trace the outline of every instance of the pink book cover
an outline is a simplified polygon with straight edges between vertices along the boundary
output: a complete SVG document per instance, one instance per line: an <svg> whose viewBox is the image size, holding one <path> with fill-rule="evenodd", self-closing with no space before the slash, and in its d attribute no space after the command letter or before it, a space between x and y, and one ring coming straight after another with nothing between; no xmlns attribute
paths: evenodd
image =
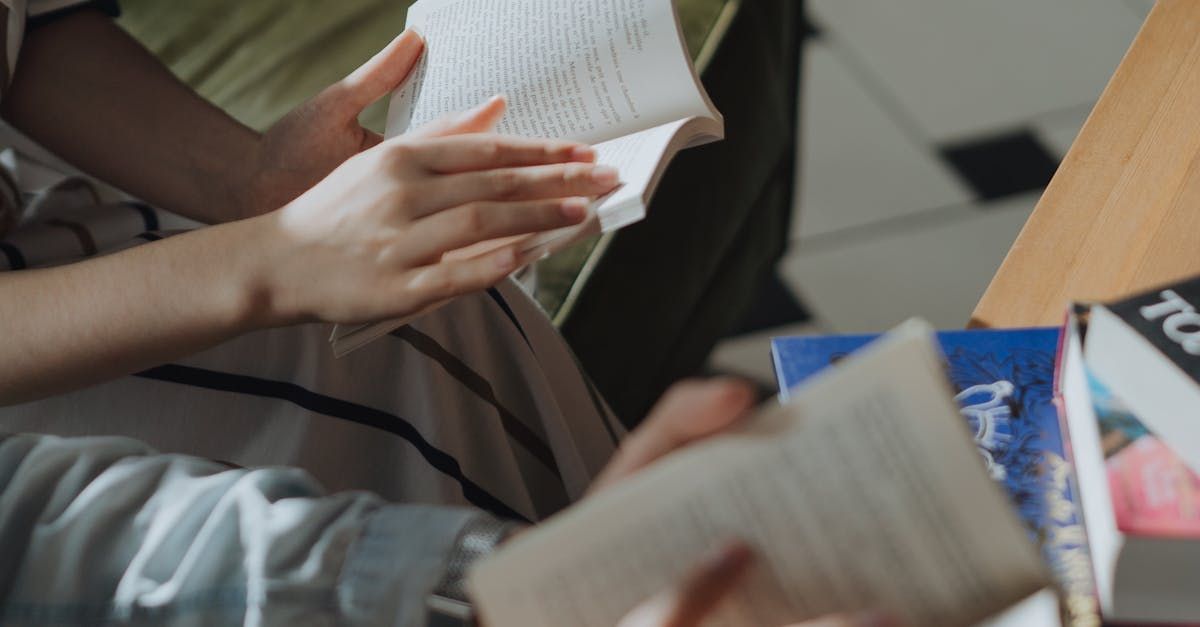
<svg viewBox="0 0 1200 627"><path fill-rule="evenodd" d="M1193 472L1163 443L1151 432L1100 382L1091 376L1090 385L1106 459L1108 479L1117 525L1121 532L1130 535L1200 539L1200 476Z"/></svg>
<svg viewBox="0 0 1200 627"><path fill-rule="evenodd" d="M1144 436L1124 448L1107 462L1109 483L1118 527L1124 533L1130 535L1165 536L1200 539L1200 478L1187 467L1167 446L1154 436Z"/></svg>

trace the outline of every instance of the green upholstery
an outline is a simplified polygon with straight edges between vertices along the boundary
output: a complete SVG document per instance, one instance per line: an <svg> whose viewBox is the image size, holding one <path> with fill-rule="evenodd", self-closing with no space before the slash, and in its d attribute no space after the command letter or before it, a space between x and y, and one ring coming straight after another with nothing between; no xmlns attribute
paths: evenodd
<svg viewBox="0 0 1200 627"><path fill-rule="evenodd" d="M403 29L407 10L416 0L190 0L181 3L169 0L123 0L120 23L199 93L251 127L261 130L327 85L353 70ZM551 316L560 321L568 312L563 306L574 287L582 287L580 273L598 243L593 239L540 264L538 298ZM679 0L679 11L689 46L697 57L719 39L723 18L736 7L732 0ZM387 102L379 102L363 114L362 122L371 129L383 129Z"/></svg>
<svg viewBox="0 0 1200 627"><path fill-rule="evenodd" d="M668 171L643 223L584 243L540 263L538 299L563 332L602 394L630 425L673 380L698 372L712 346L736 321L764 274L770 271L785 247L791 210L801 0L676 0L689 46L712 97L727 118L727 141L683 153ZM193 88L250 126L263 129L299 103L351 71L402 30L410 0L122 0L121 24ZM381 102L362 116L366 126L381 129L386 105Z"/></svg>

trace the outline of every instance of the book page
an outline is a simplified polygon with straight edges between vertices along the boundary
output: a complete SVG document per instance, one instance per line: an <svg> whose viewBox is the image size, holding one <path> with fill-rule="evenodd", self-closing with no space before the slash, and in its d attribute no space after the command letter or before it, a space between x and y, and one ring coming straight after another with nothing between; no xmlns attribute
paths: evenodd
<svg viewBox="0 0 1200 627"><path fill-rule="evenodd" d="M621 174L622 187L599 201L594 210L600 221L602 231L606 232L620 228L644 218L646 205L656 183L661 161L669 146L687 122L679 120L595 145L598 163L615 167Z"/></svg>
<svg viewBox="0 0 1200 627"><path fill-rule="evenodd" d="M639 603L674 584L684 572L729 537L739 537L754 546L761 562L711 625L783 625L839 611L880 608L913 625L969 625L1043 588L1047 579L1037 552L999 488L988 478L952 400L929 328L914 322L805 387L790 405L765 412L746 430L672 456L631 481L591 499L517 539L473 570L470 581L473 598L487 624L503 626L611 626Z"/></svg>
<svg viewBox="0 0 1200 627"><path fill-rule="evenodd" d="M680 119L700 116L719 118L698 81L683 42L671 0L423 0L410 9L408 24L426 38L426 52L413 78L393 95L387 127L389 137L420 126L444 115L466 110L499 93L508 96L510 110L498 129L502 134L567 139L593 144Z"/></svg>

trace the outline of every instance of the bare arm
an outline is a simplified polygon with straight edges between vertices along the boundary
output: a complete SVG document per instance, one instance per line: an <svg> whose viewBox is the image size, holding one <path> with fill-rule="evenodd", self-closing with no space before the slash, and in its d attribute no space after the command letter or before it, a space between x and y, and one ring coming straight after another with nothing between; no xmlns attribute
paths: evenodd
<svg viewBox="0 0 1200 627"><path fill-rule="evenodd" d="M183 85L149 53L98 10L80 10L27 33L11 85L6 89L2 112L6 120L81 169L155 204L203 222L218 222L245 216L261 135L240 124Z"/></svg>
<svg viewBox="0 0 1200 627"><path fill-rule="evenodd" d="M601 195L616 185L616 173L594 169L591 149L570 143L503 138L486 134L504 113L504 101L496 100L430 130L384 144L356 124L357 112L401 83L422 53L420 38L407 32L356 71L314 98L261 139L197 97L98 12L81 11L31 33L22 51L17 75L5 95L3 114L20 128L85 169L151 201L195 218L217 222L241 219L108 256L57 268L0 273L0 338L10 359L0 360L0 405L23 402L101 382L198 351L253 329L311 321L360 322L419 313L454 296L493 285L524 262L513 245L474 259L443 261L443 253L483 241L570 226L587 218L582 197Z"/></svg>
<svg viewBox="0 0 1200 627"><path fill-rule="evenodd" d="M444 259L445 253L486 241L566 227L587 219L587 197L601 195L617 185L617 172L585 162L594 158L590 148L570 143L510 138L473 133L442 136L412 136L391 140L348 160L325 180L278 211L173 237L112 255L58 268L0 273L0 338L10 359L0 360L0 404L22 402L107 380L200 350L250 330L317 320L354 323L416 314L462 294L491 286L529 260L519 257L519 242L470 259ZM503 100L494 100L458 120L457 128L490 127L504 111Z"/></svg>
<svg viewBox="0 0 1200 627"><path fill-rule="evenodd" d="M216 223L250 217L280 208L317 183L348 158L378 144L382 138L357 123L362 110L403 83L422 51L422 43L414 33L399 37L352 74L318 94L259 135L203 99L169 73L154 57L98 10L80 10L27 33L13 82L7 89L0 113L12 124L91 175L104 179L151 203L203 222Z"/></svg>

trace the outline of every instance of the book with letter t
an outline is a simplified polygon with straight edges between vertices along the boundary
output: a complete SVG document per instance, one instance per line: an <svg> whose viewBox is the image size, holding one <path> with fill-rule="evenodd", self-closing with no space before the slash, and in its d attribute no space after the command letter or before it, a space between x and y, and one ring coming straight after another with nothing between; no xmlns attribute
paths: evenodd
<svg viewBox="0 0 1200 627"><path fill-rule="evenodd" d="M1194 624L1200 622L1200 595L1196 594L1200 575L1200 477L1155 433L1112 387L1090 371L1093 330L1087 323L1087 310L1078 309L1067 322L1067 339L1058 369L1056 385L1070 435L1072 462L1076 470L1102 615L1105 620L1138 624L1149 623ZM1102 308L1091 308L1092 323ZM1196 418L1193 411L1178 418Z"/></svg>
<svg viewBox="0 0 1200 627"><path fill-rule="evenodd" d="M1196 472L1200 472L1200 311L1200 277L1140 294L1116 303L1094 306L1091 312L1086 353L1087 368L1117 396Z"/></svg>
<svg viewBox="0 0 1200 627"><path fill-rule="evenodd" d="M672 0L420 0L409 9L408 24L426 39L426 52L413 76L392 96L386 132L388 138L415 129L442 116L469 109L500 93L508 97L509 109L497 132L507 134L578 141L595 146L598 162L618 168L623 186L593 205L591 218L582 225L524 238L520 243L528 258L556 251L590 234L615 230L641 220L665 169L678 151L724 138L724 119L709 99L692 64ZM332 339L336 354L343 355L405 324L403 319L374 324L338 327Z"/></svg>
<svg viewBox="0 0 1200 627"><path fill-rule="evenodd" d="M643 601L675 584L702 557L731 537L749 542L760 559L747 579L706 625L786 625L840 611L880 609L911 625L969 626L1047 587L1050 578L1035 546L997 484L990 480L956 407L931 330L925 323L911 322L801 386L787 404L762 410L736 431L680 451L510 541L471 570L468 586L482 617L491 625L533 627L569 625L610 627Z"/></svg>

